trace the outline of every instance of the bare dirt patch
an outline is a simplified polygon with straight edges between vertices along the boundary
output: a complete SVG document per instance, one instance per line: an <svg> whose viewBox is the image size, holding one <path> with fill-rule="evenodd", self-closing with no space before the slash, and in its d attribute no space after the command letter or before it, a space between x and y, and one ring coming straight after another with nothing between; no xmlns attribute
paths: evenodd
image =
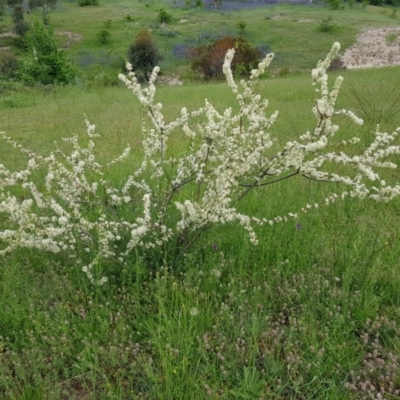
<svg viewBox="0 0 400 400"><path fill-rule="evenodd" d="M18 35L12 32L8 32L0 34L0 38L15 38L19 37ZM10 50L10 47L8 46L0 46L0 51L5 51Z"/></svg>
<svg viewBox="0 0 400 400"><path fill-rule="evenodd" d="M67 40L65 46L67 48L71 47L73 44L77 43L82 40L82 35L75 33L67 31L62 31L58 30L57 32L56 30L56 34L63 36L67 36ZM20 37L16 34L12 32L8 32L0 34L0 38L16 38Z"/></svg>
<svg viewBox="0 0 400 400"><path fill-rule="evenodd" d="M18 35L12 32L8 32L0 34L0 38L14 38L19 37Z"/></svg>
<svg viewBox="0 0 400 400"><path fill-rule="evenodd" d="M294 22L305 23L312 23L317 21L314 19L307 19L303 18L297 19L292 17L281 15L274 15L269 17L271 20L282 21Z"/></svg>
<svg viewBox="0 0 400 400"><path fill-rule="evenodd" d="M347 49L341 59L344 66L348 69L353 69L372 68L389 66L400 65L400 27L395 27L391 28L374 28L366 30L358 36L355 44Z"/></svg>
<svg viewBox="0 0 400 400"><path fill-rule="evenodd" d="M56 31L56 34L64 36L67 36L67 41L65 45L66 48L68 48L72 46L72 45L81 41L82 39L82 35L75 33L67 31L58 31L60 30Z"/></svg>

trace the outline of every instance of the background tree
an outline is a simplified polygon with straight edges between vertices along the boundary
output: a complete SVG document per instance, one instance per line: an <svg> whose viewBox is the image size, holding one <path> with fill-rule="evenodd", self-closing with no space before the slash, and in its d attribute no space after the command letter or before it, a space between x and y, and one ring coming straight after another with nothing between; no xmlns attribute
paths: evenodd
<svg viewBox="0 0 400 400"><path fill-rule="evenodd" d="M28 4L29 10L34 10L37 8L42 8L42 19L43 23L47 25L49 22L49 13L50 9L56 8L55 7L57 3L57 0L28 0Z"/></svg>
<svg viewBox="0 0 400 400"><path fill-rule="evenodd" d="M29 27L25 21L24 16L24 10L22 5L14 5L12 16L12 17L14 24L14 32L18 35L22 37L24 36L27 31L28 31Z"/></svg>
<svg viewBox="0 0 400 400"><path fill-rule="evenodd" d="M6 0L6 4L10 7L14 7L18 5L21 5L25 2L22 0Z"/></svg>
<svg viewBox="0 0 400 400"><path fill-rule="evenodd" d="M132 65L133 70L139 78L143 78L148 81L150 76L150 74L154 67L158 65L159 61L162 60L162 56L157 47L154 41L151 33L147 30L142 30L136 37L134 43L129 46L127 54L127 59Z"/></svg>
<svg viewBox="0 0 400 400"><path fill-rule="evenodd" d="M31 27L24 38L24 42L26 46L32 54L33 58L31 62L25 62L21 72L21 79L31 84L38 83L45 85L52 84L59 84L63 85L71 83L75 77L75 72L70 62L63 51L58 50L53 34L53 27L47 26L40 20L34 20Z"/></svg>
<svg viewBox="0 0 400 400"><path fill-rule="evenodd" d="M0 0L0 16L2 16L4 12L4 10L7 4L6 0Z"/></svg>

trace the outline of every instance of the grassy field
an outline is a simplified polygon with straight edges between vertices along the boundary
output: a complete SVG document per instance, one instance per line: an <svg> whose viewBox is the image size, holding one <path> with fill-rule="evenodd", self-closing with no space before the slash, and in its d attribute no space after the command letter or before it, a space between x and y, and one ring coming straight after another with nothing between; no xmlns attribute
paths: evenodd
<svg viewBox="0 0 400 400"><path fill-rule="evenodd" d="M136 257L126 269L108 264L109 282L101 287L91 285L79 266L66 257L25 249L3 256L0 269L0 398L9 400L258 399L330 399L398 399L400 387L400 311L399 244L400 200L383 203L348 198L325 207L324 198L343 189L339 184L319 183L297 177L251 192L239 206L242 212L268 218L298 211L307 204L320 203L320 207L286 223L256 228L260 245L252 246L241 228L233 224L206 231L174 269ZM217 35L222 17L228 32L235 31L238 20L247 21L246 33L253 44L266 44L278 54L272 68L298 70L310 68L326 54L334 40L342 40L345 47L353 42L356 33L366 26L399 24L374 6L334 12L319 6L274 5L255 9L234 10L192 9L169 2L117 2L102 0L99 8L79 8L75 2L61 2L50 16L57 29L80 33L83 39L66 50L78 62L87 53L98 63L103 54L120 55L136 32L144 27L151 27L166 50L186 40L195 43L205 30L200 25L206 21L209 35ZM113 180L121 183L141 156L141 122L147 113L126 88L77 85L63 88L25 88L0 95L0 129L28 148L47 156L54 148L54 142L76 133L84 135L83 113L96 125L99 137L96 152L101 160L108 160L130 145L134 156L110 172ZM341 72L345 79L338 107L350 108L366 120L361 128L340 117L339 144L357 134L362 138L361 149L371 140L377 122L387 132L400 125L399 88L391 92L400 75L400 67ZM262 80L259 90L270 102L270 111L281 111L272 133L280 145L312 128L315 123L311 111L314 97L310 74L298 73ZM171 120L179 115L181 107L198 108L207 97L221 111L234 103L225 83L186 83L180 87L159 86L158 96ZM0 147L0 163L11 169L21 168L29 159L3 142ZM168 28L179 33L171 39L159 34L155 19L160 6L172 13L175 21ZM112 42L106 49L95 43L94 37L107 19L112 19ZM321 34L317 22L332 14L340 29L334 34ZM163 64L169 74L185 67L183 61L167 55ZM398 170L386 174L384 179L398 181ZM180 150L180 136L172 140L172 149ZM0 214L0 230L7 229ZM134 21L125 21L127 13ZM312 23L297 22L312 19Z"/></svg>
<svg viewBox="0 0 400 400"><path fill-rule="evenodd" d="M128 47L133 41L137 33L144 29L150 29L163 56L161 67L165 73L179 75L187 79L193 78L185 58L185 51L194 46L207 43L227 35L239 35L238 25L240 21L245 23L244 37L254 46L259 46L263 52L274 52L276 57L273 69L281 72L309 70L335 41L339 41L344 49L354 43L356 35L366 28L376 26L398 26L398 18L392 15L391 9L371 6L363 7L357 2L352 9L338 10L331 10L323 3L307 5L296 4L266 5L261 2L255 2L256 6L251 7L245 2L223 2L221 8L210 7L209 2L205 2L206 7L198 8L188 7L184 1L159 0L134 2L125 0L102 0L99 7L79 7L75 1L59 0L56 8L50 14L50 19L55 28L56 36L59 44L79 67L92 75L100 72L96 68L120 69ZM165 26L156 21L161 8L167 11L172 17L172 21ZM13 29L11 15L7 14L0 23L0 27L4 33ZM102 45L97 38L98 33L106 28L111 34L109 43ZM337 27L331 32L320 32L321 23L332 17L332 23ZM0 38L0 46L14 46L15 38ZM29 23L29 15L25 19Z"/></svg>

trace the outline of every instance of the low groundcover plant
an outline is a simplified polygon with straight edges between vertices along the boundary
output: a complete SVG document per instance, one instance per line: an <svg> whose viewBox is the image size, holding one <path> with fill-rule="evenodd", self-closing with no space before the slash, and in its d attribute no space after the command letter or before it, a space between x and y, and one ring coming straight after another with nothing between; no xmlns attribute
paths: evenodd
<svg viewBox="0 0 400 400"><path fill-rule="evenodd" d="M96 268L112 261L113 265L128 265L131 259L144 252L160 255L156 261L173 267L205 230L214 225L236 222L246 230L252 243L257 244L254 226L275 223L297 217L296 212L268 219L244 214L238 211L238 202L251 190L299 175L317 181L340 182L349 188L328 198L326 202L345 197L369 198L379 201L389 201L400 194L400 187L397 183L389 184L379 174L382 168L397 168L390 156L400 154L400 146L393 144L400 131L400 127L390 134L381 132L378 126L373 140L362 153L354 154L360 146L354 146L362 139L355 137L345 142L349 152L329 151L340 127L333 122L335 116L344 115L360 125L364 122L349 110L336 110L336 102L343 79L339 76L331 89L328 85L327 69L340 50L340 45L336 42L324 61L320 61L312 73L316 96L316 103L312 110L316 121L315 128L288 142L279 151L275 151L276 141L270 132L279 112L267 115L268 102L256 92L259 79L274 57L271 53L252 71L249 79L236 84L230 67L235 51L228 51L223 68L228 84L240 108L236 114L230 107L220 114L208 100L200 109L193 111L182 108L180 117L169 123L162 112L162 104L155 102L158 67L154 68L148 85L141 87L133 71L119 77L148 111L151 126L143 125L143 148L141 165L118 186L107 178L107 169L117 163L130 162L130 149L126 148L122 155L106 164L98 163L94 152L96 136L95 127L86 119L88 140L83 146L77 136L67 139L73 148L68 155L58 148L48 156L43 156L25 149L2 131L1 138L30 157L25 169L14 172L0 164L0 210L3 228L0 233L2 255L20 247L31 248L57 253L62 252L74 258L93 283L102 284L108 279ZM172 134L180 135L180 140L187 141L187 151L177 156L169 152L168 141ZM319 205L304 205L300 213ZM42 183L38 178L37 170L44 170ZM338 164L345 168L334 168Z"/></svg>

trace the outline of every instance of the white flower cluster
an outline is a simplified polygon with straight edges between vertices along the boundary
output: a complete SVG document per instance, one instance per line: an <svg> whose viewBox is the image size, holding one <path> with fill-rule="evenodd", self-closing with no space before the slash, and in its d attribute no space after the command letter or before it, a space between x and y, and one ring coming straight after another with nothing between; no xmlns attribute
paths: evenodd
<svg viewBox="0 0 400 400"><path fill-rule="evenodd" d="M98 163L94 154L95 143L93 139L97 136L94 132L95 127L86 120L88 139L87 147L81 147L76 136L66 140L72 144L72 152L67 155L59 150L46 157L27 151L1 131L0 136L12 146L29 155L30 159L26 168L15 173L0 164L0 213L7 216L6 229L0 230L0 240L7 245L0 250L1 256L19 247L34 248L55 253L63 252L81 263L87 261L81 268L93 283L101 284L106 281L106 277L94 278L93 265L107 259L113 259L123 263L127 253L142 242L151 223L150 210L150 194L144 194L142 205L138 207L138 211L132 219L119 215L116 210L133 206L132 198L106 180L104 171L105 167ZM34 171L41 168L46 170L41 191L33 179ZM122 155L109 163L121 162L129 156L129 149L125 149ZM21 187L24 191L22 198L15 194ZM117 245L123 240L122 246Z"/></svg>
<svg viewBox="0 0 400 400"><path fill-rule="evenodd" d="M257 94L258 79L274 57L269 55L251 72L250 79L235 83L231 69L234 49L227 53L223 68L228 84L240 108L236 114L230 107L221 113L208 101L200 109L190 112L183 108L180 117L169 123L162 112L162 104L155 102L157 76L159 68L155 68L147 86L142 88L132 71L119 77L146 108L152 127L143 126L143 158L140 167L119 187L107 179L106 168L130 159L129 147L118 157L104 165L100 164L95 157L95 127L86 120L88 140L86 147L81 146L77 136L67 139L73 149L66 155L60 149L45 157L26 150L3 132L0 135L7 143L30 156L26 168L14 173L0 163L0 211L1 221L0 240L3 244L0 255L12 251L18 247L33 248L57 253L62 252L75 258L92 282L102 285L107 279L96 273L95 266L107 261L124 265L138 249L158 251L164 263L174 264L196 240L203 231L214 224L237 222L248 232L251 241L256 244L257 238L253 229L254 224L272 224L297 217L296 212L270 219L245 215L237 210L238 203L250 190L299 175L319 181L340 182L348 186L348 190L325 199L327 203L349 196L384 201L392 199L400 194L400 185L389 186L378 174L384 168L396 168L392 155L400 154L400 146L394 144L400 128L390 134L381 132L378 127L373 141L362 154L326 151L340 128L331 120L339 114L348 116L357 124L363 124L351 111L336 109L336 102L343 79L339 76L330 90L326 70L339 51L340 45L336 42L327 57L311 72L316 87L316 104L312 110L316 120L316 128L281 146L281 150L273 153L277 140L271 136L271 129L279 113L267 114L268 101ZM168 150L168 140L171 134L178 135L182 141L187 140L187 152L177 157ZM37 169L45 169L43 184L38 182ZM347 141L350 145L358 143L361 138L355 137ZM305 206L300 212L319 207L315 204ZM335 164L343 164L346 168L331 168ZM328 170L321 169L328 164Z"/></svg>

